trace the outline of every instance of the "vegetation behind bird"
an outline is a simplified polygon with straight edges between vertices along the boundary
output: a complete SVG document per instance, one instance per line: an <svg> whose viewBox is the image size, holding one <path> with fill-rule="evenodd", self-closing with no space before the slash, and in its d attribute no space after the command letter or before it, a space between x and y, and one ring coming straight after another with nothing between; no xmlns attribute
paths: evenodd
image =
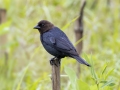
<svg viewBox="0 0 120 90"><path fill-rule="evenodd" d="M7 34L8 39L6 44L1 46L0 43L0 48L7 50L9 55L8 61L8 65L5 64L4 57L0 57L0 80L1 90L11 90L15 89L22 90L33 90L37 89L46 90L50 90L51 86L51 81L49 75L51 73L50 66L47 60L51 58L42 47L38 39L39 35L37 31L33 33L33 27L39 19L40 20L45 19L50 21L56 25L61 28L67 25L64 31L68 36L72 42L72 43L76 44L73 32L74 24L70 22L76 18L79 14L79 7L81 2L79 0L73 1L75 0L59 0L61 1L53 0L40 1L38 0L33 1L31 0L27 1L17 0L0 0L0 7L6 9L7 15L7 21L0 26L0 35ZM109 4L105 1L99 0L93 5L94 2L87 1L86 7L84 11L84 20L83 18L84 24L84 42L83 46L84 46L82 57L84 58L92 64L93 68L92 67L90 71L87 67L81 67L81 73L80 77L76 78L76 73L77 69L75 60L70 59L66 57L62 62L61 71L62 74L67 74L69 78L65 77L62 77L62 90L78 90L82 88L84 90L108 90L112 89L119 90L120 83L119 79L120 73L120 59L119 61L120 55L119 50L120 42L119 37L120 39L120 28L119 21L120 23L119 8L119 0L111 0ZM72 84L73 82L77 83L76 85ZM72 70L74 67L74 71ZM68 25L66 24L71 23ZM68 60L69 59L69 63Z"/></svg>

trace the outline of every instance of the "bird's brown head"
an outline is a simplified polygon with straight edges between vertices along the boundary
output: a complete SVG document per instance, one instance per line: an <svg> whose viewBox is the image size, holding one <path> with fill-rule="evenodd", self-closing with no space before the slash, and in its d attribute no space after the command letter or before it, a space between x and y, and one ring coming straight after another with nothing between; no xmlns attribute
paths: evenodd
<svg viewBox="0 0 120 90"><path fill-rule="evenodd" d="M39 22L38 23L34 28L34 29L38 29L38 30L41 34L53 28L54 26L52 23L46 20L42 20Z"/></svg>

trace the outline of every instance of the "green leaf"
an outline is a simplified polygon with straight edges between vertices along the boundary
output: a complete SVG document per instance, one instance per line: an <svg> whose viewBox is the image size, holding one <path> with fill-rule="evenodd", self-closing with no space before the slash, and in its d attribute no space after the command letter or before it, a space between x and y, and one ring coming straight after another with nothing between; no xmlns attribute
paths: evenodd
<svg viewBox="0 0 120 90"><path fill-rule="evenodd" d="M75 22L75 20L77 20L79 16L78 16L72 20L66 24L66 25L62 27L62 30L64 30L69 27L71 23Z"/></svg>
<svg viewBox="0 0 120 90"><path fill-rule="evenodd" d="M77 77L76 74L73 69L69 68L70 67L65 67L65 73L67 74L69 78L73 89L76 90L76 81Z"/></svg>
<svg viewBox="0 0 120 90"><path fill-rule="evenodd" d="M97 85L91 85L90 88L90 90L98 90Z"/></svg>
<svg viewBox="0 0 120 90"><path fill-rule="evenodd" d="M112 69L106 74L105 79L114 71L114 68Z"/></svg>
<svg viewBox="0 0 120 90"><path fill-rule="evenodd" d="M100 81L100 83L106 83L108 81Z"/></svg>
<svg viewBox="0 0 120 90"><path fill-rule="evenodd" d="M75 82L77 78L76 74L73 69L69 68L70 67L65 67L65 73L67 74L73 84Z"/></svg>
<svg viewBox="0 0 120 90"><path fill-rule="evenodd" d="M113 83L109 84L109 86L114 86L115 84L116 83ZM107 83L107 81L100 81L100 83Z"/></svg>
<svg viewBox="0 0 120 90"><path fill-rule="evenodd" d="M92 75L95 80L98 80L98 77L96 73L95 72L94 68L92 66L91 71Z"/></svg>
<svg viewBox="0 0 120 90"><path fill-rule="evenodd" d="M88 84L80 80L77 80L77 90L90 90L90 88Z"/></svg>
<svg viewBox="0 0 120 90"><path fill-rule="evenodd" d="M8 22L6 22L0 25L0 35L2 35L8 32L9 31L9 27L11 23L9 20Z"/></svg>
<svg viewBox="0 0 120 90"><path fill-rule="evenodd" d="M105 86L112 85L113 81L114 80L111 80L107 82L102 85L101 88L104 88Z"/></svg>
<svg viewBox="0 0 120 90"><path fill-rule="evenodd" d="M87 55L85 53L84 55L86 60L90 60L90 61L91 63L91 69L90 67L91 71L91 72L93 79L98 81L98 77L94 69L93 65L92 54L90 59L89 59Z"/></svg>
<svg viewBox="0 0 120 90"><path fill-rule="evenodd" d="M109 84L109 86L114 86L115 84L116 83L113 83Z"/></svg>
<svg viewBox="0 0 120 90"><path fill-rule="evenodd" d="M75 46L81 42L85 37L84 37L80 39L73 45Z"/></svg>
<svg viewBox="0 0 120 90"><path fill-rule="evenodd" d="M102 75L103 75L107 67L107 65L105 64L102 71Z"/></svg>
<svg viewBox="0 0 120 90"><path fill-rule="evenodd" d="M20 80L17 86L16 90L20 90L20 87L23 79L28 69L29 65L29 63L24 70L24 71L21 78L20 79Z"/></svg>
<svg viewBox="0 0 120 90"><path fill-rule="evenodd" d="M90 60L92 65L91 69L91 73L95 81L98 81L98 77L96 73L95 72L93 65L92 55L91 54L91 59Z"/></svg>
<svg viewBox="0 0 120 90"><path fill-rule="evenodd" d="M102 78L104 73L105 73L105 72L107 68L107 64L103 64L105 65L102 67L101 75L100 73L100 78Z"/></svg>
<svg viewBox="0 0 120 90"><path fill-rule="evenodd" d="M88 55L84 53L83 55L85 59L85 60L89 61L89 59Z"/></svg>

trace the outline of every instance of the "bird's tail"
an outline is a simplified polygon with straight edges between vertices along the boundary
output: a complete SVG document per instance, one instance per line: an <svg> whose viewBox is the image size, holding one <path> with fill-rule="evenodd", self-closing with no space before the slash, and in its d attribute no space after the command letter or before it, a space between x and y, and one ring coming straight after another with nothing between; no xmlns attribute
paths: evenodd
<svg viewBox="0 0 120 90"><path fill-rule="evenodd" d="M71 56L76 59L79 63L84 64L90 67L91 65L86 62L85 60L78 56Z"/></svg>

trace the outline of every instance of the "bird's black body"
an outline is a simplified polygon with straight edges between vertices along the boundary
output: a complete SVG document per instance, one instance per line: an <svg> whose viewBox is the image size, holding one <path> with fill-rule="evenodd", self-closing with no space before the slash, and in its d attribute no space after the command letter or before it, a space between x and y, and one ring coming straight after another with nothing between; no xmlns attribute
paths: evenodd
<svg viewBox="0 0 120 90"><path fill-rule="evenodd" d="M41 42L46 50L47 51L54 56L61 58L66 56L70 56L71 53L76 54L76 51L73 46L70 42L66 35L65 35L59 28L55 27L50 30L40 35L42 36L40 36ZM69 52L73 51L72 52L72 53Z"/></svg>
<svg viewBox="0 0 120 90"><path fill-rule="evenodd" d="M79 56L76 50L72 44L69 40L65 33L58 28L53 26L50 28L51 29L45 31L41 33L40 38L41 42L48 53L49 53L58 58L60 58L60 59L65 57L68 56L76 59L79 63L84 64L88 66L90 66L89 64L80 57Z"/></svg>

